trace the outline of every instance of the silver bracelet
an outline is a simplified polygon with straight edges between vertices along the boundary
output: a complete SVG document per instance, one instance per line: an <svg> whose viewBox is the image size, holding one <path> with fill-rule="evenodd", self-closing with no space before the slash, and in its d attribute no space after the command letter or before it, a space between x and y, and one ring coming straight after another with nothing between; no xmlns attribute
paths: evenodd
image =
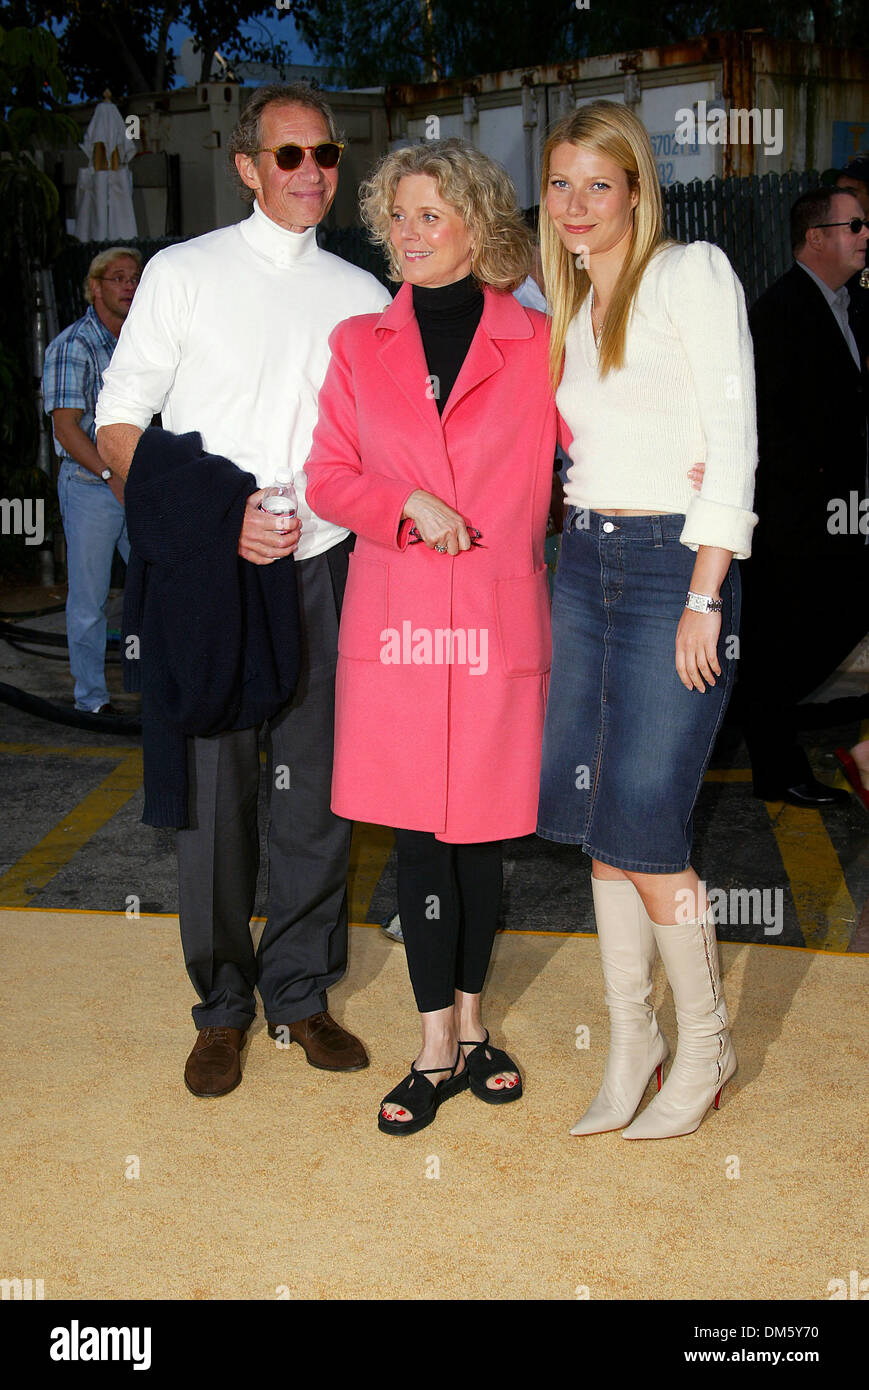
<svg viewBox="0 0 869 1390"><path fill-rule="evenodd" d="M722 612L723 606L722 600L713 598L709 596L689 591L685 603L686 609L705 614Z"/></svg>

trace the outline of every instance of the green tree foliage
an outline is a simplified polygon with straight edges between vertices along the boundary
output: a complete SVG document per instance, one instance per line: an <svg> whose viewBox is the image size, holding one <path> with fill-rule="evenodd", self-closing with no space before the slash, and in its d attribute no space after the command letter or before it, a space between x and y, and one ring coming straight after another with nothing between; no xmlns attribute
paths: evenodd
<svg viewBox="0 0 869 1390"><path fill-rule="evenodd" d="M617 5L594 1L584 10L567 0L299 0L293 11L299 29L323 62L332 65L336 79L354 85L426 81L447 77L460 79L484 72L527 68L597 55L674 43L717 31L762 28L773 37L862 46L866 43L864 0L721 0L717 3L689 0L653 7L645 0L623 0Z"/></svg>
<svg viewBox="0 0 869 1390"><path fill-rule="evenodd" d="M7 27L43 25L58 36L60 62L73 97L97 98L108 85L116 99L138 92L164 90L175 75L171 27L177 23L192 31L200 47L202 80L208 75L217 48L231 63L246 59L278 64L290 62L289 46L261 21L292 18L321 63L332 66L336 81L352 85L426 81L438 77L458 78L676 42L716 31L762 28L775 38L807 40L850 46L865 46L865 0L679 0L663 6L650 6L647 0L621 0L618 5L593 1L583 10L570 0L282 0L281 7L263 0L0 0L0 23ZM250 26L259 20L258 37L251 37Z"/></svg>
<svg viewBox="0 0 869 1390"><path fill-rule="evenodd" d="M38 417L33 388L32 340L34 268L48 264L60 247L58 190L41 167L41 152L78 138L78 127L59 109L68 92L59 64L57 42L45 28L0 28L0 473L4 495L37 496L44 494L46 481L37 468ZM20 558L20 546L5 536L0 551L0 567L9 568L10 554Z"/></svg>
<svg viewBox="0 0 869 1390"><path fill-rule="evenodd" d="M263 16L280 19L290 11L279 10L261 0L1 0L0 24L43 25L56 35L59 47L59 61L68 81L70 96L88 99L99 98L108 86L116 100L135 93L166 90L176 72L170 32L176 22L191 31L201 51L201 81L210 73L215 51L219 49L230 63L244 59L285 63L290 60L287 45L276 40L263 26L258 39L243 32L242 26Z"/></svg>

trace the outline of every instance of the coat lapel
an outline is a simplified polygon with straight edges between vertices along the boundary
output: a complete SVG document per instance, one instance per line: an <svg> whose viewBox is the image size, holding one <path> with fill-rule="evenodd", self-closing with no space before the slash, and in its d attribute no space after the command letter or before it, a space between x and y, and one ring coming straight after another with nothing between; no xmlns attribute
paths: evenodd
<svg viewBox="0 0 869 1390"><path fill-rule="evenodd" d="M444 427L462 399L504 366L504 356L496 340L503 339L529 338L533 336L533 328L523 308L512 295L485 288L483 314L441 418Z"/></svg>
<svg viewBox="0 0 869 1390"><path fill-rule="evenodd" d="M411 285L404 284L377 324L377 333L383 339L378 356L385 369L428 427L440 434L460 401L504 366L504 355L495 340L533 337L533 328L524 309L511 295L484 288L485 301L482 318L441 417L430 390L428 370L418 325L413 310Z"/></svg>
<svg viewBox="0 0 869 1390"><path fill-rule="evenodd" d="M404 283L391 304L380 317L375 330L382 343L377 354L384 369L429 429L441 435L440 420L430 385L428 370L417 320L413 312L411 286Z"/></svg>

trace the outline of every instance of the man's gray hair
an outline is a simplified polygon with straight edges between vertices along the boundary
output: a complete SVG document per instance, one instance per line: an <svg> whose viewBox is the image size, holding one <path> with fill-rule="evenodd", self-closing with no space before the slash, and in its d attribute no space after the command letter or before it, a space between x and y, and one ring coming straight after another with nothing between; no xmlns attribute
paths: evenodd
<svg viewBox="0 0 869 1390"><path fill-rule="evenodd" d="M270 84L257 89L244 108L230 138L228 150L228 165L240 196L244 202L252 204L255 199L254 190L248 187L239 176L234 157L239 153L253 157L262 147L261 117L268 106L302 105L321 114L326 122L330 139L340 141L340 136L333 111L319 91L303 81L286 85Z"/></svg>

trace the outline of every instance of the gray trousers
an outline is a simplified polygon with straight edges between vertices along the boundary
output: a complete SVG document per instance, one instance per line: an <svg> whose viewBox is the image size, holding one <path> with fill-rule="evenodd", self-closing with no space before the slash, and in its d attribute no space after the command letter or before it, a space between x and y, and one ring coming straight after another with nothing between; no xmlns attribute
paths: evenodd
<svg viewBox="0 0 869 1390"><path fill-rule="evenodd" d="M268 919L255 954L250 931L259 863L257 810L260 769L257 728L188 740L189 827L177 833L182 948L188 973L201 1001L192 1011L197 1028L218 1025L247 1029L255 1015L254 987L258 988L268 1022L287 1025L327 1008L326 990L344 975L347 956L347 874L352 823L333 815L330 808L334 721L334 690L338 627L351 540L296 565L301 625L301 674L295 697L266 727L270 821L268 837Z"/></svg>

